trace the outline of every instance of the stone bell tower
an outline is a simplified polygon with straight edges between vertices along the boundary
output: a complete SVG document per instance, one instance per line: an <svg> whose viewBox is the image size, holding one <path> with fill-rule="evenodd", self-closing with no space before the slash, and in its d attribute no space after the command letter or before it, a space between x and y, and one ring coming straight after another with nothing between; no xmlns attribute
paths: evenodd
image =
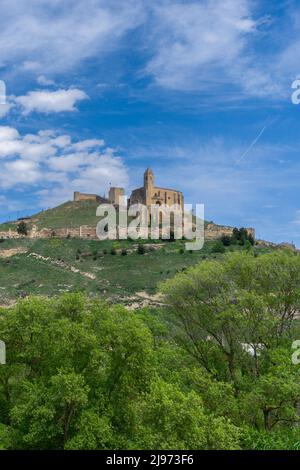
<svg viewBox="0 0 300 470"><path fill-rule="evenodd" d="M151 168L147 168L144 174L144 184L145 198L145 202L148 208L151 205L153 192L154 184L154 177L153 172Z"/></svg>

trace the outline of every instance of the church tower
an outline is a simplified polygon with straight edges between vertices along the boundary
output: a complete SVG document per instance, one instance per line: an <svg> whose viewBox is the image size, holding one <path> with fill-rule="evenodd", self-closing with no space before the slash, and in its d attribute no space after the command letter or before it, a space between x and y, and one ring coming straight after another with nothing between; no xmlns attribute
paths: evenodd
<svg viewBox="0 0 300 470"><path fill-rule="evenodd" d="M153 172L151 168L147 168L144 174L144 182L145 200L145 204L149 207L151 204L153 192L154 184L154 176Z"/></svg>

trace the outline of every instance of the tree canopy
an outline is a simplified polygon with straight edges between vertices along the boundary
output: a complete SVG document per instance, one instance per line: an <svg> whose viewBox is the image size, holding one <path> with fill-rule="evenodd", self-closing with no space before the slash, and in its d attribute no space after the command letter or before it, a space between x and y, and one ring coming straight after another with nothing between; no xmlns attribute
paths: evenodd
<svg viewBox="0 0 300 470"><path fill-rule="evenodd" d="M297 448L300 439L299 422L299 366L292 363L292 342L300 337L298 317L300 298L300 257L289 251L280 251L256 257L251 252L231 253L213 261L204 261L163 283L160 288L164 296L165 307L158 309L129 310L124 307L85 297L81 294L65 294L57 298L28 297L9 309L0 309L0 338L6 343L7 365L0 365L0 449L240 449Z"/></svg>

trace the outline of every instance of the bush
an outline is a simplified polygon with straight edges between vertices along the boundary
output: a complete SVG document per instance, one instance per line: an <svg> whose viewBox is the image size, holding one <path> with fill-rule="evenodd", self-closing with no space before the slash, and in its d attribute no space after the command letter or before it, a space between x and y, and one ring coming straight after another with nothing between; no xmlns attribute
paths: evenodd
<svg viewBox="0 0 300 470"><path fill-rule="evenodd" d="M232 238L228 235L223 235L221 238L221 242L222 242L224 246L230 246L232 242Z"/></svg>
<svg viewBox="0 0 300 470"><path fill-rule="evenodd" d="M253 238L252 234L248 234L248 239L252 246L254 246L255 242L254 237Z"/></svg>
<svg viewBox="0 0 300 470"><path fill-rule="evenodd" d="M244 246L244 247L246 251L250 251L252 249L252 245L250 241L248 240L246 240Z"/></svg>
<svg viewBox="0 0 300 470"><path fill-rule="evenodd" d="M142 245L141 242L138 246L138 251L137 249L138 254L141 254L142 255L146 253L146 249L143 243Z"/></svg>
<svg viewBox="0 0 300 470"><path fill-rule="evenodd" d="M225 247L221 241L222 240L218 240L213 246L211 250L212 253L224 253L226 251L225 248Z"/></svg>
<svg viewBox="0 0 300 470"><path fill-rule="evenodd" d="M22 221L18 224L17 228L17 232L18 234L27 236L28 234L28 229L27 224L23 221Z"/></svg>

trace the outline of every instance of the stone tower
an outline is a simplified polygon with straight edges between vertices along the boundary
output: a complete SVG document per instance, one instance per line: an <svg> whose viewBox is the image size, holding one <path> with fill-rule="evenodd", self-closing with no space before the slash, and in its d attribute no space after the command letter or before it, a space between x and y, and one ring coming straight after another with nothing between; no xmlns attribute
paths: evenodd
<svg viewBox="0 0 300 470"><path fill-rule="evenodd" d="M125 191L124 193L124 188L116 187L111 187L109 191L109 196L108 198L110 203L118 205L122 202L122 198L124 197ZM120 200L121 198L121 202Z"/></svg>
<svg viewBox="0 0 300 470"><path fill-rule="evenodd" d="M145 202L148 208L151 205L152 201L152 196L154 185L154 176L153 172L151 168L147 168L144 174L144 182L145 198Z"/></svg>

